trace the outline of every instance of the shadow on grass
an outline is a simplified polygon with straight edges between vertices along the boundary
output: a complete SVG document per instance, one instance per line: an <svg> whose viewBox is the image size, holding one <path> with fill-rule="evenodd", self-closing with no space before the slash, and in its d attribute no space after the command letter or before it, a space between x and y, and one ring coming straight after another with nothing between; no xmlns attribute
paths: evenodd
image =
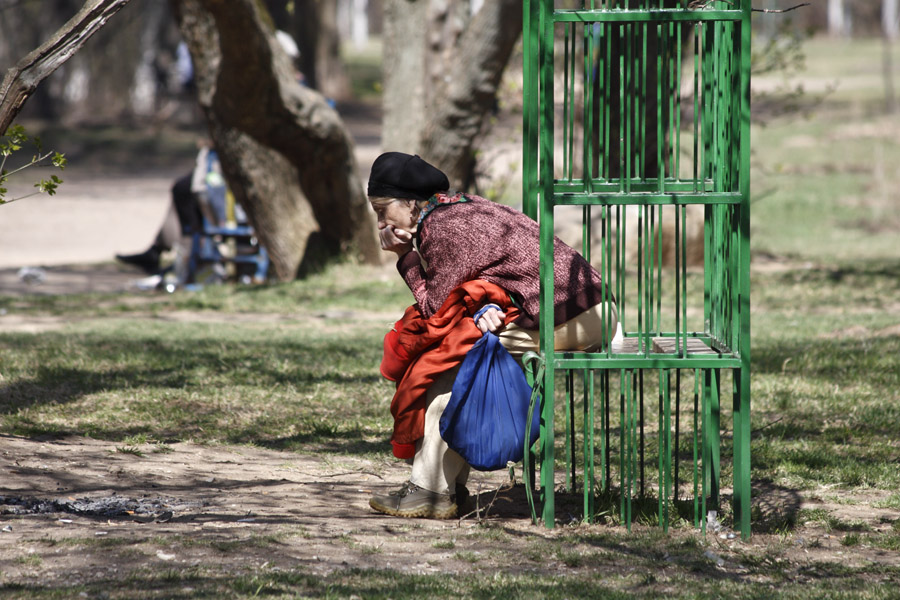
<svg viewBox="0 0 900 600"><path fill-rule="evenodd" d="M378 371L381 341L361 340L354 344L335 337L314 338L306 337L267 339L188 335L173 339L123 334L121 338L93 334L67 335L52 333L40 336L9 334L0 339L0 360L4 365L4 381L0 388L0 417L5 420L4 430L30 436L90 435L99 439L120 440L128 436L147 434L156 439L225 439L238 443L261 443L276 449L294 449L315 444L321 450L342 453L365 453L387 449L387 443L371 442L372 434L361 431L358 421L370 422L391 418L381 401L383 380ZM58 417L73 409L65 407L86 400L83 411L77 413L78 426L70 427Z"/></svg>
<svg viewBox="0 0 900 600"><path fill-rule="evenodd" d="M326 432L315 430L290 436L267 440L261 440L255 441L255 445L264 448L281 451L314 450L318 453L326 453L360 455L387 454L391 448L389 437L374 441L363 439L365 433L358 430L351 430ZM228 441L242 443L248 441L238 435Z"/></svg>

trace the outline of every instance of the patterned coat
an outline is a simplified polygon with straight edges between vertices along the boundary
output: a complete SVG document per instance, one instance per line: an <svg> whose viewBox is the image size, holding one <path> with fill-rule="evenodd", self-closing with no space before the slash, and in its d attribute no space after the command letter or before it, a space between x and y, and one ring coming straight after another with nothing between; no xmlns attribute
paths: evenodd
<svg viewBox="0 0 900 600"><path fill-rule="evenodd" d="M503 288L523 312L514 323L526 329L537 329L539 313L539 231L537 223L519 211L474 195L464 194L449 195L439 194L434 197L430 212L420 222L416 237L416 249L398 259L397 268L411 290L423 316L427 319L438 310L453 290L465 282L481 279ZM554 243L555 284L554 289L554 325L563 323L603 301L601 276L585 259L556 237Z"/></svg>

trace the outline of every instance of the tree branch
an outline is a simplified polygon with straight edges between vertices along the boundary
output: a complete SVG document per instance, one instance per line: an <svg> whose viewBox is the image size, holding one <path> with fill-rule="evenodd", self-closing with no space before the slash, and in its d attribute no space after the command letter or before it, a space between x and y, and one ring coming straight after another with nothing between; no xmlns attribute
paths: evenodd
<svg viewBox="0 0 900 600"><path fill-rule="evenodd" d="M112 16L127 4L131 0L88 0L79 12L65 24L47 41L29 54L8 70L0 86L0 135L6 132L9 126L40 83L76 53L96 31L103 27Z"/></svg>
<svg viewBox="0 0 900 600"><path fill-rule="evenodd" d="M803 3L784 9L759 9L753 8L751 12L770 13L784 13L792 11L810 5L810 3Z"/></svg>
<svg viewBox="0 0 900 600"><path fill-rule="evenodd" d="M807 2L808 3L803 3L784 9L763 9L751 8L751 12L770 13L784 13L792 11L802 7L808 6L811 4ZM688 9L695 10L702 9L706 9L710 4L717 0L692 0L688 5ZM734 3L728 0L720 0L733 7L734 7Z"/></svg>

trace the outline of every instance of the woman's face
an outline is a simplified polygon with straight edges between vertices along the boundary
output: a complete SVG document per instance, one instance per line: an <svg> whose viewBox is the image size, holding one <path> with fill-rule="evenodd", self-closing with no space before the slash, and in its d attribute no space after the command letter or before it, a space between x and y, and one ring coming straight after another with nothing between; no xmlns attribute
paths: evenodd
<svg viewBox="0 0 900 600"><path fill-rule="evenodd" d="M415 201L406 199L378 199L371 202L373 208L376 214L378 227L380 229L384 229L389 226L411 233L415 231L417 223L414 216L415 208Z"/></svg>

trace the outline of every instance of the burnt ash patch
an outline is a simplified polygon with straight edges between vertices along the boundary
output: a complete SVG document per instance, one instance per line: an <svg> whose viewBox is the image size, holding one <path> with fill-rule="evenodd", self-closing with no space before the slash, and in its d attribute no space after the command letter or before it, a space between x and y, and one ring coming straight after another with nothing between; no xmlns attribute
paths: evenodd
<svg viewBox="0 0 900 600"><path fill-rule="evenodd" d="M77 498L45 499L26 497L0 496L0 515L18 515L62 513L93 517L112 518L131 518L145 520L166 521L176 513L195 512L209 503L198 501L185 501L173 498L155 497L130 498L113 495L96 498Z"/></svg>

